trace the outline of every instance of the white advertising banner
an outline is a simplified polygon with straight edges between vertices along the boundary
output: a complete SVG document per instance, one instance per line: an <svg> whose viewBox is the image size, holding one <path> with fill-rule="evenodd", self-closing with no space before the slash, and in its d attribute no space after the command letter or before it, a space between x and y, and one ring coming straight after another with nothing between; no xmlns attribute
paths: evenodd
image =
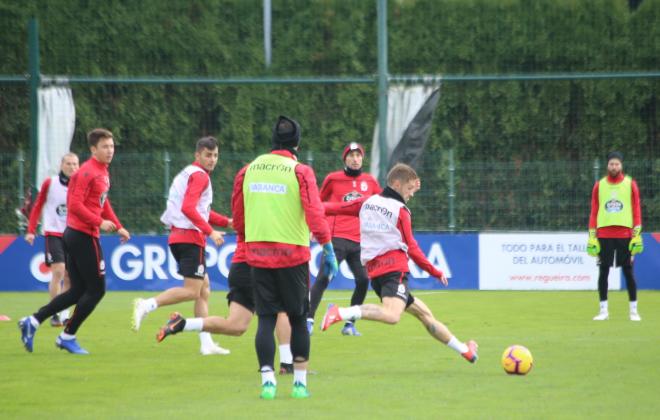
<svg viewBox="0 0 660 420"><path fill-rule="evenodd" d="M598 283L598 268L595 258L586 254L587 233L536 233L494 234L479 234L479 289L484 290L596 290ZM621 274L619 268L611 268L609 275L609 289L621 289Z"/></svg>

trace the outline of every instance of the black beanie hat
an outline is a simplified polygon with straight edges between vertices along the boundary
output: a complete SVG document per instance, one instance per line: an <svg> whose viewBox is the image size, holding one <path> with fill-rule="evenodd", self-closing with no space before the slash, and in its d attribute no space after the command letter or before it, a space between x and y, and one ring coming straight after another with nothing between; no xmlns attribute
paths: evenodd
<svg viewBox="0 0 660 420"><path fill-rule="evenodd" d="M607 162L610 163L608 162L612 159L618 159L622 164L623 160L623 154L617 151L613 151L607 154Z"/></svg>
<svg viewBox="0 0 660 420"><path fill-rule="evenodd" d="M300 138L301 130L300 125L296 121L285 116L279 116L278 119L273 128L272 143L273 148L277 148L281 147L286 148L293 148L298 146L300 142Z"/></svg>

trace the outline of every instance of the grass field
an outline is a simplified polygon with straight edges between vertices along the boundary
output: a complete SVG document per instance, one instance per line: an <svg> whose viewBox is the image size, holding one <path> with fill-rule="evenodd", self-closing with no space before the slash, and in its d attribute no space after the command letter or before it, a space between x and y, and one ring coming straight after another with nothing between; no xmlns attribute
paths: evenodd
<svg viewBox="0 0 660 420"><path fill-rule="evenodd" d="M92 353L88 356L73 356L53 347L57 331L46 323L36 333L34 354L27 354L21 345L15 321L45 302L46 293L0 293L0 313L12 316L12 322L0 322L0 418L307 418L355 419L360 418L660 418L660 292L640 291L641 324L627 319L627 297L624 292L610 293L610 321L590 321L597 311L597 292L418 292L420 296L460 339L474 338L480 343L480 359L476 365L468 364L454 352L431 338L412 316L405 316L399 325L389 326L363 321L358 324L363 337L342 337L339 326L312 335L311 369L318 372L307 379L312 396L308 401L290 399L291 377L279 377L277 400L259 401L260 382L254 348L255 320L244 337L236 338L220 337L220 344L233 350L230 356L199 356L197 334L180 334L159 344L154 340L157 329L166 320L171 308L160 309L149 315L138 334L129 331L131 304L137 293L109 292L78 334L79 342ZM532 351L536 363L531 373L525 377L507 376L500 366L500 357L506 345L523 344ZM211 313L226 314L225 292L212 295ZM325 300L346 304L349 293L329 291ZM192 303L175 306L186 315L191 315ZM368 301L376 301L371 291Z"/></svg>

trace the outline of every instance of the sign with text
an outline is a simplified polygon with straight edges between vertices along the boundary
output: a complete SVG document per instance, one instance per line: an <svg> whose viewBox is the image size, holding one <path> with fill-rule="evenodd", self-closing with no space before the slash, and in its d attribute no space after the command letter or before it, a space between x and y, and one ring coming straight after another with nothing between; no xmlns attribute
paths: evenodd
<svg viewBox="0 0 660 420"><path fill-rule="evenodd" d="M587 233L485 233L479 235L479 288L485 290L596 290L598 282L598 267L595 259L586 253ZM621 284L620 268L609 270L609 289L620 289Z"/></svg>

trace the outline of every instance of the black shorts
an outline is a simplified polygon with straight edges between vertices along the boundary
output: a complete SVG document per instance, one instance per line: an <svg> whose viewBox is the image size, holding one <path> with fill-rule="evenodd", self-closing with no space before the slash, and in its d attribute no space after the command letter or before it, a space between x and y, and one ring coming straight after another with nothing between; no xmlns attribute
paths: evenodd
<svg viewBox="0 0 660 420"><path fill-rule="evenodd" d="M631 253L628 248L630 240L630 238L599 238L599 241L601 248L599 255L598 264L608 267L612 267L616 254L616 267L628 267L632 265Z"/></svg>
<svg viewBox="0 0 660 420"><path fill-rule="evenodd" d="M199 279L204 279L206 271L205 258L205 249L197 245L190 243L177 243L169 245L171 251L178 264L178 273L184 277Z"/></svg>
<svg viewBox="0 0 660 420"><path fill-rule="evenodd" d="M406 302L406 308L410 306L414 301L414 298L409 290L407 277L409 273L393 272L392 273L388 273L373 279L371 283L373 289L381 300L385 297L396 297Z"/></svg>
<svg viewBox="0 0 660 420"><path fill-rule="evenodd" d="M254 313L255 309L254 289L253 288L251 273L251 267L245 262L231 263L228 280L229 291L227 295L228 305L232 302L238 303L250 311Z"/></svg>
<svg viewBox="0 0 660 420"><path fill-rule="evenodd" d="M62 237L47 235L45 238L45 262L48 267L55 263L64 263L66 260L66 255L64 247L64 243Z"/></svg>
<svg viewBox="0 0 660 420"><path fill-rule="evenodd" d="M257 315L271 315L283 312L295 316L302 316L308 313L309 307L309 267L307 262L297 266L271 269L252 267L252 279L254 286L254 295Z"/></svg>

